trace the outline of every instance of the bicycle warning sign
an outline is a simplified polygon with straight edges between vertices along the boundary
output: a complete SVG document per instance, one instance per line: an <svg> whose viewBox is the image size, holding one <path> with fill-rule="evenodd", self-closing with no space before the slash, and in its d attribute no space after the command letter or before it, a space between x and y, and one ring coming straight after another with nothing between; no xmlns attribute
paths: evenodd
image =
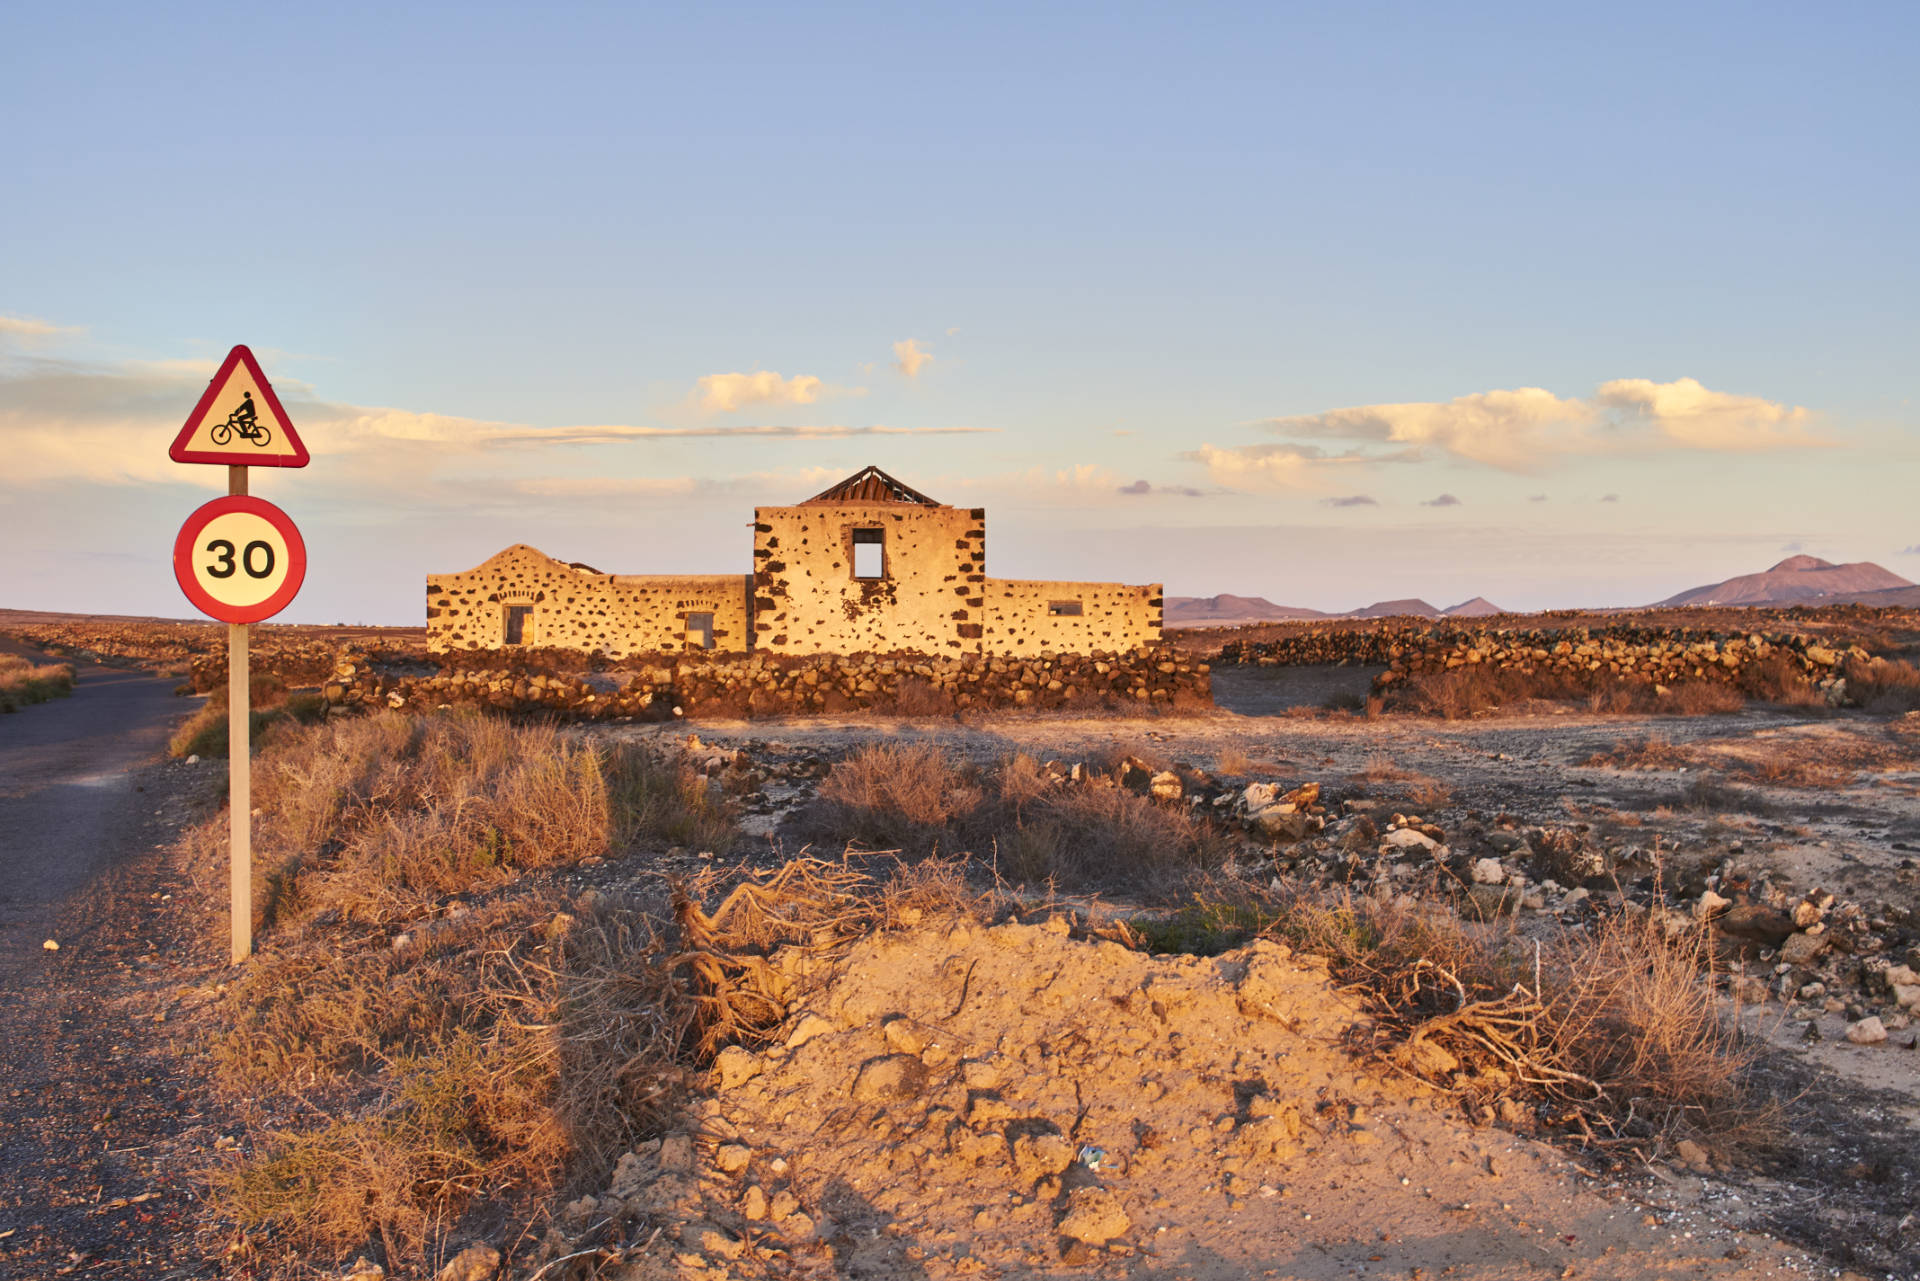
<svg viewBox="0 0 1920 1281"><path fill-rule="evenodd" d="M243 345L232 348L169 450L170 457L177 462L248 466L304 467L309 463L309 454L250 350Z"/></svg>

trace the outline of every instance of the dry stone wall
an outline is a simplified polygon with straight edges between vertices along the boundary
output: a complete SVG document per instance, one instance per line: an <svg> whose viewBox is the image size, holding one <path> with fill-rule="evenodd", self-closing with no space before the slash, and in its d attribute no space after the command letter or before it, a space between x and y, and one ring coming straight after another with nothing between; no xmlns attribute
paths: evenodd
<svg viewBox="0 0 1920 1281"><path fill-rule="evenodd" d="M585 719L664 719L698 715L768 716L867 710L916 714L1003 709L1122 707L1151 711L1185 710L1211 705L1210 667L1165 649L1125 653L1049 654L1020 658L981 655L679 656L626 672L503 670L454 666L432 673L389 669L358 652L342 655L322 691L332 708L388 707L424 711L463 705Z"/></svg>
<svg viewBox="0 0 1920 1281"><path fill-rule="evenodd" d="M1798 632L1707 632L1677 627L1501 629L1390 625L1368 630L1302 628L1298 633L1255 642L1228 642L1216 658L1222 664L1285 666L1341 663L1386 666L1373 682L1380 693L1417 676L1479 665L1531 675L1550 672L1667 685L1689 681L1737 682L1745 665L1781 657L1817 681L1827 680L1846 658L1868 658L1865 649L1838 647Z"/></svg>

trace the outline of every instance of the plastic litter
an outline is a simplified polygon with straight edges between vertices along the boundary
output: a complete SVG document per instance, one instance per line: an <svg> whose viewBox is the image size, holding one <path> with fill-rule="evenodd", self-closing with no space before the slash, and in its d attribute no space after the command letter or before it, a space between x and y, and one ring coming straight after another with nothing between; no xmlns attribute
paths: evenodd
<svg viewBox="0 0 1920 1281"><path fill-rule="evenodd" d="M1089 1170L1097 1171L1103 1168L1111 1168L1113 1163L1105 1148L1093 1145L1083 1145L1079 1150L1076 1157L1077 1162Z"/></svg>

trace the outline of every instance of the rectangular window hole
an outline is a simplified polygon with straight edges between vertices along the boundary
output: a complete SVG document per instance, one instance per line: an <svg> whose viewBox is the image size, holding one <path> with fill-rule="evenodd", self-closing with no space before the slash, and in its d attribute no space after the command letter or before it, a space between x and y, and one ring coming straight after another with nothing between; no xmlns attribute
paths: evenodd
<svg viewBox="0 0 1920 1281"><path fill-rule="evenodd" d="M1083 603L1079 600L1055 600L1050 602L1048 612L1050 616L1081 616L1083 612Z"/></svg>
<svg viewBox="0 0 1920 1281"><path fill-rule="evenodd" d="M712 650L714 646L714 615L710 611L699 613L689 613L686 617L686 640L689 646L704 650Z"/></svg>
<svg viewBox="0 0 1920 1281"><path fill-rule="evenodd" d="M875 528L863 529L857 528L852 531L853 555L853 576L857 579L881 579L885 577L884 530Z"/></svg>
<svg viewBox="0 0 1920 1281"><path fill-rule="evenodd" d="M518 646L527 643L526 635L527 627L532 611L532 605L506 605L505 609L504 628L504 644Z"/></svg>

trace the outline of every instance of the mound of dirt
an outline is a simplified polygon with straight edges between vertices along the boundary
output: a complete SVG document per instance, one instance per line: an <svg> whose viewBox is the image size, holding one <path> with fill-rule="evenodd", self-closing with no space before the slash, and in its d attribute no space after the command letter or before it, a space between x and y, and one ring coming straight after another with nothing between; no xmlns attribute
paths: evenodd
<svg viewBox="0 0 1920 1281"><path fill-rule="evenodd" d="M659 1230L611 1274L632 1281L669 1277L1249 1277L1747 1277L1805 1274L1809 1261L1702 1208L1655 1214L1603 1191L1552 1148L1499 1129L1475 1129L1424 1084L1360 1061L1347 1048L1366 1016L1329 982L1324 962L1266 941L1216 958L1152 956L1075 936L1064 918L1039 925L940 924L868 937L828 966L790 948L773 962L802 995L778 1048L722 1051L696 1127L625 1156L604 1196L574 1203L547 1245L552 1258L592 1223L636 1219Z"/></svg>

